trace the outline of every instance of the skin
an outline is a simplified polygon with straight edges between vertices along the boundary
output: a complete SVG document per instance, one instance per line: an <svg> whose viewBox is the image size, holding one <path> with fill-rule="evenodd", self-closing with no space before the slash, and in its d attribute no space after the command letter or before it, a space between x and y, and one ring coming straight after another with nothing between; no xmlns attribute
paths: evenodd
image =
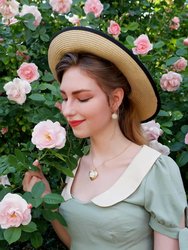
<svg viewBox="0 0 188 250"><path fill-rule="evenodd" d="M70 124L74 121L79 121L81 124L72 127L74 135L79 138L85 138L89 137L91 142L90 153L82 158L79 168L77 172L72 186L71 193L79 200L86 202L103 192L113 185L126 169L131 161L141 148L141 147L133 143L126 139L119 128L118 121L111 118L112 113L117 111L122 101L124 94L123 90L120 88L115 89L110 95L110 99L108 102L106 95L98 85L95 80L90 78L87 74L75 66L67 70L64 75L60 86L60 90L63 98L62 113ZM52 192L48 183L40 168L39 171L30 171L26 172L23 182L23 189L30 192L34 184L38 181L43 181L45 185L46 189L43 195ZM154 232L154 250L179 250L179 245L178 240L170 238L157 232ZM53 221L52 224L59 238L70 248L71 243L71 238L66 229L57 221ZM100 173L100 174L94 182L91 182L88 177L89 167L92 165L96 166Z"/></svg>

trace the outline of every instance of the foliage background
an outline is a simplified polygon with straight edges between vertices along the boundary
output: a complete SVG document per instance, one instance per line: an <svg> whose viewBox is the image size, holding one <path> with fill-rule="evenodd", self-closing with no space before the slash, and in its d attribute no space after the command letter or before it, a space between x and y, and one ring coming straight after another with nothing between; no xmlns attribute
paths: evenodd
<svg viewBox="0 0 188 250"><path fill-rule="evenodd" d="M6 192L22 193L22 181L24 173L29 167L33 168L32 164L35 159L39 159L45 153L46 155L40 162L45 173L51 184L53 192L61 192L65 175L71 175L71 171L74 167L76 160L86 149L86 142L74 138L64 119L55 105L56 101L61 101L58 85L49 71L47 60L47 53L49 42L54 33L67 26L73 26L64 15L53 12L51 7L47 1L37 0L20 0L20 7L24 4L37 6L42 16L42 22L37 28L32 25L33 19L31 15L21 18L19 22L9 26L0 22L0 129L7 127L9 131L5 134L0 134L0 175L8 174L11 185L6 188L1 185L0 200ZM188 47L183 45L183 40L188 37L188 6L184 0L155 0L129 1L121 0L101 1L104 6L104 10L99 18L95 18L92 14L85 15L83 8L85 1L74 0L70 11L67 15L77 14L81 19L81 25L93 27L107 32L110 20L116 21L121 27L121 34L118 39L131 49L134 41L140 34L147 34L154 47L152 51L145 56L140 56L141 61L145 64L154 78L161 97L161 110L156 119L164 132L160 139L161 143L167 145L171 151L170 156L179 164L187 194L188 192L188 146L184 142L185 135L188 131L188 68L182 73L183 82L178 90L174 92L165 92L161 90L159 82L162 75L171 69L172 64L181 56L188 59ZM59 122L68 130L68 139L64 149L44 152L38 151L31 142L31 135L33 127L39 122L48 119ZM27 100L22 106L8 100L3 88L4 84L17 77L17 70L24 61L36 63L40 72L40 78L32 84L32 92L28 95ZM33 248L28 237L22 239L23 243L15 243L10 246L0 237L0 249L64 249L51 228L50 223L37 215L36 219L40 218L42 227L40 231L44 240L40 243L35 243ZM178 30L171 30L169 26L171 19L177 15L180 19L180 26Z"/></svg>

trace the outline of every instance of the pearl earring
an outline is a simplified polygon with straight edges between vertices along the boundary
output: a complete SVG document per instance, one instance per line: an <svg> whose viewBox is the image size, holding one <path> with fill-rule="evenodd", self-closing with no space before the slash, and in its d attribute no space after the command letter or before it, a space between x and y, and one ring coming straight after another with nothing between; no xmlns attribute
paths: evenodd
<svg viewBox="0 0 188 250"><path fill-rule="evenodd" d="M118 116L116 113L111 113L113 114L111 116L113 120L115 120L119 117Z"/></svg>

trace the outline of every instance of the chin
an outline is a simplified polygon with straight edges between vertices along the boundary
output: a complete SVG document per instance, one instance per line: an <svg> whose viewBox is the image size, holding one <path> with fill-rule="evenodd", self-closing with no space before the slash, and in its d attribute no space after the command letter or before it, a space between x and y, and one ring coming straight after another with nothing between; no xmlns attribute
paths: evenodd
<svg viewBox="0 0 188 250"><path fill-rule="evenodd" d="M77 133L73 131L74 136L80 139L84 139L90 137L90 136L83 133Z"/></svg>

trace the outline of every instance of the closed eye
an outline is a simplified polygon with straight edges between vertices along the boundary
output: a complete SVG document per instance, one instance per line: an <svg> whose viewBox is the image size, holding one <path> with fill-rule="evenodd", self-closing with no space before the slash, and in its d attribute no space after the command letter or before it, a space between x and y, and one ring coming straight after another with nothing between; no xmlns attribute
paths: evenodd
<svg viewBox="0 0 188 250"><path fill-rule="evenodd" d="M84 99L79 99L80 102L86 102L90 100L92 98L88 98Z"/></svg>

